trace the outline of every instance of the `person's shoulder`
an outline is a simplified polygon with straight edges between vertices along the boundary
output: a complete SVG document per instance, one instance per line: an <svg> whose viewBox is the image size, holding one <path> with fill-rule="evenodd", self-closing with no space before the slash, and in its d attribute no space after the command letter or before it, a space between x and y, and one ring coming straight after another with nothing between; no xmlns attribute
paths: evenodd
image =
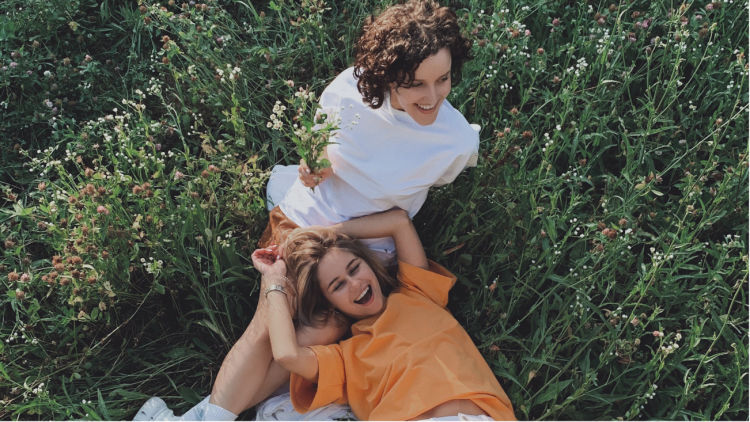
<svg viewBox="0 0 750 422"><path fill-rule="evenodd" d="M428 260L428 268L422 268L406 263L402 261L398 261L398 268L397 277L402 283L409 284L416 284L419 282L426 280L440 280L447 281L451 283L456 280L456 276L444 267L433 260Z"/></svg>
<svg viewBox="0 0 750 422"><path fill-rule="evenodd" d="M357 81L354 75L354 67L349 67L337 75L326 88L324 92L333 91L338 91L342 92L349 93L353 90L356 91L357 89Z"/></svg>
<svg viewBox="0 0 750 422"><path fill-rule="evenodd" d="M450 102L446 99L440 112L441 125L449 130L451 139L462 140L464 144L468 147L474 148L478 147L479 137L478 130L469 123L465 117L459 110L452 106Z"/></svg>
<svg viewBox="0 0 750 422"><path fill-rule="evenodd" d="M350 67L340 73L330 82L321 95L321 104L328 105L338 105L342 106L351 104L355 106L362 103L362 98L357 88L357 81L354 75L354 67Z"/></svg>

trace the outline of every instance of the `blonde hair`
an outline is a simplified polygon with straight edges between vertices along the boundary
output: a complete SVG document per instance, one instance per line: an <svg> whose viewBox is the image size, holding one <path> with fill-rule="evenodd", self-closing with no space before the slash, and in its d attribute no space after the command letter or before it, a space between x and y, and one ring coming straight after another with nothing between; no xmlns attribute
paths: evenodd
<svg viewBox="0 0 750 422"><path fill-rule="evenodd" d="M349 252L363 260L373 271L376 276L384 296L400 286L400 282L389 275L386 269L367 247L357 240L328 228L322 227L297 228L290 233L282 246L282 253L287 266L289 278L296 280L297 296L297 318L302 325L313 326L322 324L335 310L325 297L321 289L317 274L320 262L330 249L335 248Z"/></svg>

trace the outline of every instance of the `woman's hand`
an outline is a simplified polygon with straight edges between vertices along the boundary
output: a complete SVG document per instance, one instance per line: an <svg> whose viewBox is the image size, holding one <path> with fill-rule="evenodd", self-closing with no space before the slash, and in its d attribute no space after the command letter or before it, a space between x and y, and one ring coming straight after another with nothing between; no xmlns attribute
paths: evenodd
<svg viewBox="0 0 750 422"><path fill-rule="evenodd" d="M251 256L254 267L263 275L276 275L286 277L286 265L280 255L280 251L278 245L273 245L262 249L256 249Z"/></svg>
<svg viewBox="0 0 750 422"><path fill-rule="evenodd" d="M278 245L272 245L271 247L255 250L251 256L253 264L258 271L262 274L261 281L261 300L267 300L266 290L274 285L280 285L284 288L289 311L292 318L296 313L296 287L286 276L286 265L281 256ZM281 295L283 293L272 293Z"/></svg>
<svg viewBox="0 0 750 422"><path fill-rule="evenodd" d="M316 172L312 172L309 166L305 162L304 160L301 160L298 170L300 179L303 185L309 188L313 188L321 183L333 174L333 170L331 167L323 168Z"/></svg>

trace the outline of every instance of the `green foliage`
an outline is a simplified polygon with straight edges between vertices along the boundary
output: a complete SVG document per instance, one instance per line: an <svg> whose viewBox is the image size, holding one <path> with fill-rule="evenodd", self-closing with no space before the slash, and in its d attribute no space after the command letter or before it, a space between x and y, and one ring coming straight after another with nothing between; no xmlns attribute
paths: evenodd
<svg viewBox="0 0 750 422"><path fill-rule="evenodd" d="M471 0L451 3L475 43L461 82L448 98L471 122L482 124L479 166L464 172L453 184L433 190L415 222L430 255L460 275L449 306L474 340L510 396L519 419L748 419L748 115L747 14L741 2L560 2ZM148 396L161 395L180 413L207 393L224 354L248 324L257 299L257 276L247 259L266 223L264 185L273 164L299 161L293 141L267 125L276 103L290 97L289 81L317 93L352 61L354 42L365 17L390 3L322 0L256 2L212 0L205 3L11 0L0 3L0 180L0 305L0 419L129 419Z"/></svg>

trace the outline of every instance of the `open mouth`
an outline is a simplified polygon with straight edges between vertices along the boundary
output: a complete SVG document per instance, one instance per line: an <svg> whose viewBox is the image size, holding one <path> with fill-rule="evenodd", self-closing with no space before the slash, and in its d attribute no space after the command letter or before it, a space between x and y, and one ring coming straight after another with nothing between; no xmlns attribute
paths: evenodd
<svg viewBox="0 0 750 422"><path fill-rule="evenodd" d="M426 105L416 104L417 108L424 113L428 113L432 112L435 108L435 105L429 106L430 105Z"/></svg>
<svg viewBox="0 0 750 422"><path fill-rule="evenodd" d="M372 290L370 286L367 286L366 288L361 294L357 300L355 300L355 303L360 304L360 305L368 303L372 297Z"/></svg>

